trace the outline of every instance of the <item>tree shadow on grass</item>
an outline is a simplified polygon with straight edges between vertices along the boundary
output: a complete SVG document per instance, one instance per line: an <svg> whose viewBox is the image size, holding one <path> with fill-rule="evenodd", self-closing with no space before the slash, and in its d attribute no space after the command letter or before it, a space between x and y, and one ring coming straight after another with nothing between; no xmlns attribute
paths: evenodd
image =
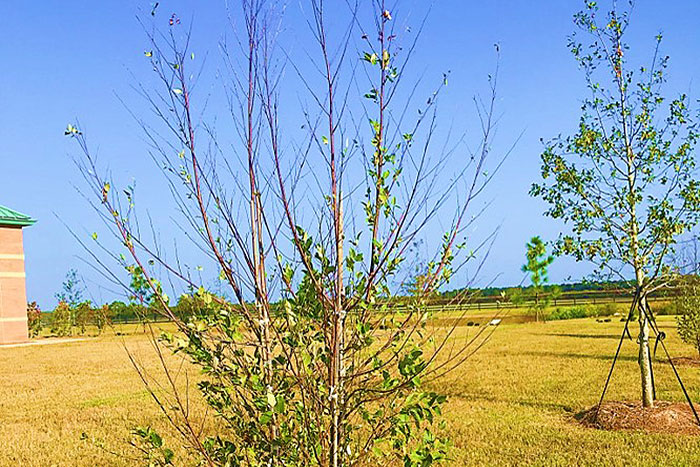
<svg viewBox="0 0 700 467"><path fill-rule="evenodd" d="M570 414L574 414L577 410L569 404L553 402L548 402L537 400L512 398L500 397L489 394L485 394L462 392L449 393L449 391L445 394L450 398L458 398L466 401L500 403L538 409L542 409L555 412L562 412Z"/></svg>
<svg viewBox="0 0 700 467"><path fill-rule="evenodd" d="M536 351L521 351L517 352L512 352L513 355L522 356L545 357L567 358L580 359L590 359L607 361L611 361L614 357L614 353L612 351L610 354L600 355L587 354L570 352L537 351ZM617 360L624 361L630 361L637 362L637 356L628 356L620 355Z"/></svg>
<svg viewBox="0 0 700 467"><path fill-rule="evenodd" d="M548 336L561 337L583 338L592 339L614 339L616 340L620 338L620 334L585 334L563 333L545 333L540 335Z"/></svg>

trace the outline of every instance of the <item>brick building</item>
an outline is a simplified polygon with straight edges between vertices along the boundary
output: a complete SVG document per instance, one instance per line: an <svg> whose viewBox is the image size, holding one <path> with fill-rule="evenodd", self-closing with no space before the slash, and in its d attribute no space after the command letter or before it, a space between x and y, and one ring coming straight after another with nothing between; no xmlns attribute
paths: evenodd
<svg viewBox="0 0 700 467"><path fill-rule="evenodd" d="M0 205L0 344L6 344L28 341L27 318L27 302L25 286L25 275L23 241L22 229L36 222L30 217Z"/></svg>

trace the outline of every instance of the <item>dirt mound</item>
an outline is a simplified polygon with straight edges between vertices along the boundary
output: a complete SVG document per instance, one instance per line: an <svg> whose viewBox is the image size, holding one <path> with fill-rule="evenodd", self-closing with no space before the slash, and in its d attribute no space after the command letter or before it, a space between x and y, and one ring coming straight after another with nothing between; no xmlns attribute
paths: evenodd
<svg viewBox="0 0 700 467"><path fill-rule="evenodd" d="M643 408L640 402L621 402L611 401L602 404L596 421L597 405L575 416L583 425L594 428L608 430L639 430L657 433L666 433L696 435L700 435L700 429L691 409L687 403L657 401L654 408Z"/></svg>

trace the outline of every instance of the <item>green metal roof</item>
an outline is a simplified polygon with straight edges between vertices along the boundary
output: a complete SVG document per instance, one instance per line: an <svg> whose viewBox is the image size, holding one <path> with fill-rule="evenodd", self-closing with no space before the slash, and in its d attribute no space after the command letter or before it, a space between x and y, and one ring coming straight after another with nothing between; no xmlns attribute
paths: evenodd
<svg viewBox="0 0 700 467"><path fill-rule="evenodd" d="M37 221L26 215L0 205L0 225L4 225L17 226L23 227L32 225Z"/></svg>

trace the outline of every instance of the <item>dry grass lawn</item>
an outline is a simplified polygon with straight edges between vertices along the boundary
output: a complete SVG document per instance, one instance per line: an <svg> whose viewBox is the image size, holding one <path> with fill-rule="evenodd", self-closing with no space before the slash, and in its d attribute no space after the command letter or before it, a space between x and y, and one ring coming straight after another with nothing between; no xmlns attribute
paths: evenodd
<svg viewBox="0 0 700 467"><path fill-rule="evenodd" d="M488 344L459 370L435 383L449 398L445 412L448 430L454 444L452 465L700 465L700 439L694 436L651 434L636 432L606 432L582 427L574 421L573 415L596 403L611 361L622 325L616 318L606 324L588 318L578 320L502 325ZM167 433L155 407L126 356L124 343L149 367L157 368L156 357L145 336L131 327L125 337L110 334L80 342L0 349L0 465L44 466L59 465L134 465L128 445L129 428L138 425L152 425ZM634 343L625 343L608 396L609 400L633 400L638 398L638 377ZM683 396L668 364L655 365L658 398L682 402ZM678 341L672 317L659 317L659 323L669 336L666 341L673 356L693 356L693 350ZM700 403L700 375L697 368L683 367L681 373L692 397ZM105 442L104 450L81 438L82 433ZM460 333L475 332L465 325Z"/></svg>

